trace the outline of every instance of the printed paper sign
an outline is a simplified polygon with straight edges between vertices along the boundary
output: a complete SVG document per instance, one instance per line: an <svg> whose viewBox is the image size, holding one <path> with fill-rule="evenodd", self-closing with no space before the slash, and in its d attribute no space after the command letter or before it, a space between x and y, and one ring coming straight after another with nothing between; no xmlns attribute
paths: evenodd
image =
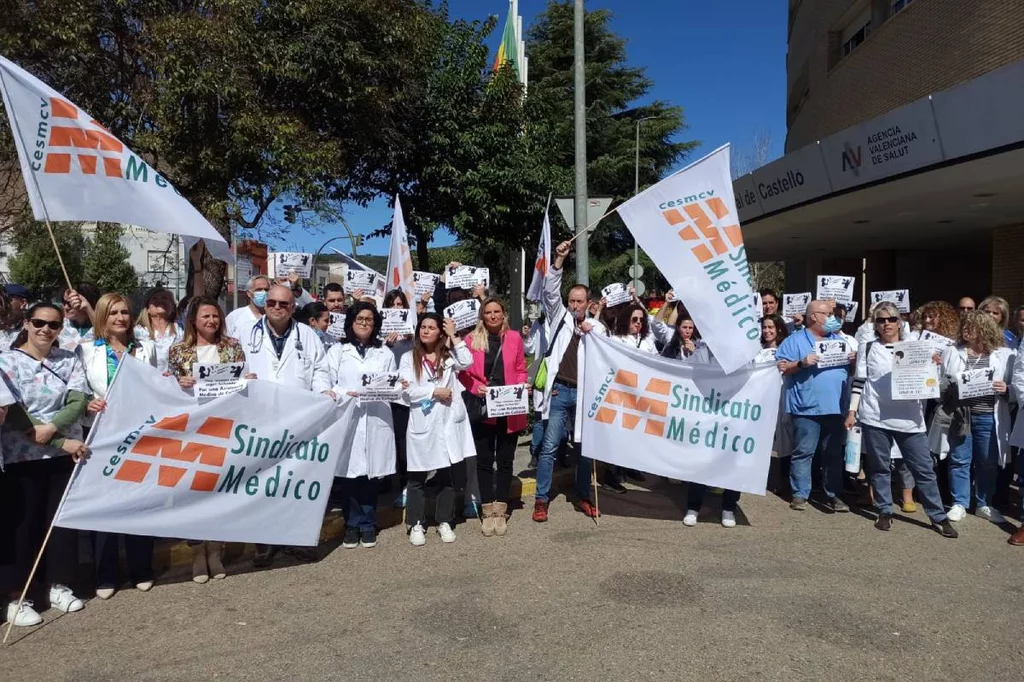
<svg viewBox="0 0 1024 682"><path fill-rule="evenodd" d="M426 272L414 271L413 276L414 288L414 292L417 298L421 297L425 294L429 294L433 296L440 275Z"/></svg>
<svg viewBox="0 0 1024 682"><path fill-rule="evenodd" d="M858 309L858 302L850 302L843 305L846 307L846 317L845 319L849 322L853 322L855 321Z"/></svg>
<svg viewBox="0 0 1024 682"><path fill-rule="evenodd" d="M346 314L344 313L329 312L330 320L329 325L325 333L330 337L336 340L340 340L345 338L345 328Z"/></svg>
<svg viewBox="0 0 1024 682"><path fill-rule="evenodd" d="M817 279L816 299L821 300L833 300L839 303L852 303L854 296L854 286L855 278L850 276L819 275Z"/></svg>
<svg viewBox="0 0 1024 682"><path fill-rule="evenodd" d="M939 397L939 380L938 365L933 361L934 347L926 341L908 341L894 344L891 380L891 399L896 400L919 400Z"/></svg>
<svg viewBox="0 0 1024 682"><path fill-rule="evenodd" d="M777 350L776 348L763 348L754 359L754 364L763 363L775 363Z"/></svg>
<svg viewBox="0 0 1024 682"><path fill-rule="evenodd" d="M815 343L815 352L818 358L817 367L821 369L844 366L848 366L850 362L849 356L850 348L847 342L843 340L822 340Z"/></svg>
<svg viewBox="0 0 1024 682"><path fill-rule="evenodd" d="M310 277L312 269L312 255L308 253L286 252L272 252L268 254L268 264L272 264L273 270L270 276L277 277L286 277L293 271L301 278L305 279Z"/></svg>
<svg viewBox="0 0 1024 682"><path fill-rule="evenodd" d="M476 299L466 299L457 302L444 309L444 316L453 320L457 330L462 330L474 327L479 319L479 310L480 302Z"/></svg>
<svg viewBox="0 0 1024 682"><path fill-rule="evenodd" d="M920 340L928 342L934 350L941 353L945 348L955 344L954 340L936 333L924 329L920 334Z"/></svg>
<svg viewBox="0 0 1024 682"><path fill-rule="evenodd" d="M413 323L411 311L407 309L396 309L384 309L381 312L383 318L381 332L382 335L388 335L393 333L402 334L413 334Z"/></svg>
<svg viewBox="0 0 1024 682"><path fill-rule="evenodd" d="M349 269L346 273L344 284L344 290L346 294L354 294L357 290L361 290L365 296L372 296L378 292L378 286L383 287L387 285L376 272L363 270L357 270Z"/></svg>
<svg viewBox="0 0 1024 682"><path fill-rule="evenodd" d="M754 292L754 302L753 306L756 313L758 323L763 322L764 317L763 301L760 292Z"/></svg>
<svg viewBox="0 0 1024 682"><path fill-rule="evenodd" d="M514 385L504 385L488 387L486 397L487 418L493 418L524 414L528 414L529 408L528 402L529 396L526 384L518 384Z"/></svg>
<svg viewBox="0 0 1024 682"><path fill-rule="evenodd" d="M964 399L994 395L995 393L993 386L994 378L994 368L982 368L980 369L964 370L957 375L957 380L960 399Z"/></svg>
<svg viewBox="0 0 1024 682"><path fill-rule="evenodd" d="M883 301L895 303L900 313L910 313L910 301L908 288L907 289L892 290L872 292L871 297L872 305Z"/></svg>
<svg viewBox="0 0 1024 682"><path fill-rule="evenodd" d="M805 316L807 306L810 302L811 298L810 292L790 294L783 294L783 308L782 313L784 317L788 318L796 315Z"/></svg>
<svg viewBox="0 0 1024 682"><path fill-rule="evenodd" d="M611 307L632 301L632 297L626 285L622 283L612 283L602 289L602 295L606 300L605 307Z"/></svg>
<svg viewBox="0 0 1024 682"><path fill-rule="evenodd" d="M245 362L236 362L232 363L213 363L207 364L195 363L193 370L193 375L196 381L194 388L194 393L197 398L214 398L238 392L245 388L247 381L244 377Z"/></svg>
<svg viewBox="0 0 1024 682"><path fill-rule="evenodd" d="M472 290L475 286L482 284L486 289L489 285L489 268L485 267L481 267L463 265L456 267L449 267L447 272L446 283L446 289L460 288Z"/></svg>
<svg viewBox="0 0 1024 682"><path fill-rule="evenodd" d="M358 391L360 403L381 402L391 402L399 400L403 391L400 374L396 372L384 372L382 373L366 373L362 374Z"/></svg>

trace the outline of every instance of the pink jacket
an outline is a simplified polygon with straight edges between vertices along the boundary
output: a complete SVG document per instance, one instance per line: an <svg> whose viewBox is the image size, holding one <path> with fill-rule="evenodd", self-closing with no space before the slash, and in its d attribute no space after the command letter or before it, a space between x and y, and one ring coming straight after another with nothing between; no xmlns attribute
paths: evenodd
<svg viewBox="0 0 1024 682"><path fill-rule="evenodd" d="M528 383L528 376L523 341L519 331L509 330L504 334L501 355L505 384L509 385L513 384ZM484 368L486 350L474 349L466 338L467 343L473 358L473 364L470 368L459 373L459 380L467 390L476 395L480 386L486 385L486 374ZM507 433L514 433L525 430L528 425L528 416L524 414L507 417ZM486 419L484 423L495 424L495 419Z"/></svg>

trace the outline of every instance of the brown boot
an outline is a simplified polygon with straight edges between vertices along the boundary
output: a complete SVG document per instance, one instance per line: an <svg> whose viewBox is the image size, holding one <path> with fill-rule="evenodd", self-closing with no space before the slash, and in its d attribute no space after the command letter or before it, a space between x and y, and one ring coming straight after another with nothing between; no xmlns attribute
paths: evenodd
<svg viewBox="0 0 1024 682"><path fill-rule="evenodd" d="M207 565L206 542L191 546L193 581L200 584L208 582L209 578Z"/></svg>
<svg viewBox="0 0 1024 682"><path fill-rule="evenodd" d="M1024 545L1024 525L1023 525L1015 531L1008 540L1008 544L1016 546L1020 546Z"/></svg>
<svg viewBox="0 0 1024 682"><path fill-rule="evenodd" d="M226 571L223 565L222 556L224 544L220 542L209 542L207 545L207 554L210 576L214 579L222 579L226 577Z"/></svg>
<svg viewBox="0 0 1024 682"><path fill-rule="evenodd" d="M495 503L486 503L482 505L482 534L486 537L490 537L494 535L496 531L496 526Z"/></svg>
<svg viewBox="0 0 1024 682"><path fill-rule="evenodd" d="M507 531L507 504L505 503L495 502L494 507L495 534L499 536L504 536Z"/></svg>

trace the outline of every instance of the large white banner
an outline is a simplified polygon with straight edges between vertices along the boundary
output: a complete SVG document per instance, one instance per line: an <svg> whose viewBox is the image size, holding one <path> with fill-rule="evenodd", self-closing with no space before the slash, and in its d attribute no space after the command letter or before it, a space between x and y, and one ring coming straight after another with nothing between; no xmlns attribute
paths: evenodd
<svg viewBox="0 0 1024 682"><path fill-rule="evenodd" d="M134 359L125 359L107 395L107 407L95 428L89 457L78 470L55 524L68 528L188 539L316 546L339 455L347 456L352 446L355 400L340 406L325 397L259 380L249 381L245 391L202 402L180 390L175 380Z"/></svg>
<svg viewBox="0 0 1024 682"><path fill-rule="evenodd" d="M543 282L548 270L550 259L551 236L549 214L546 208L531 281L526 298L531 301L540 301L543 293Z"/></svg>
<svg viewBox="0 0 1024 682"><path fill-rule="evenodd" d="M729 146L725 145L692 165L658 183L620 206L618 212L640 246L649 255L683 301L721 366L728 373L751 361L760 349L760 311L756 306L750 271L745 252L730 175Z"/></svg>
<svg viewBox="0 0 1024 682"><path fill-rule="evenodd" d="M681 362L639 351L596 334L586 335L586 362L583 386L582 454L601 461L672 478L761 495L765 494L782 383L775 363L749 364L727 375L718 365Z"/></svg>
<svg viewBox="0 0 1024 682"><path fill-rule="evenodd" d="M5 58L0 58L3 99L10 121L30 203L36 220L67 221L101 221L141 226L151 230L203 239L212 256L226 262L232 261L231 250L225 239L168 181L89 115L47 85Z"/></svg>

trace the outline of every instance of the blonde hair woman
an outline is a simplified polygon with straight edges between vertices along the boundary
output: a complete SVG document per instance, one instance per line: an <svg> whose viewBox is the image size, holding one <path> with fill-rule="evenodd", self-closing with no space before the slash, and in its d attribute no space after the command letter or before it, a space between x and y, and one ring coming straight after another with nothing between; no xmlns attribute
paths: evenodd
<svg viewBox="0 0 1024 682"><path fill-rule="evenodd" d="M989 296L982 300L977 309L979 311L988 314L995 322L1000 329L1003 337L1003 342L1006 347L1016 349L1018 342L1016 335L1008 329L1010 313L1008 302L1004 298L997 296Z"/></svg>
<svg viewBox="0 0 1024 682"><path fill-rule="evenodd" d="M167 371L169 350L172 345L180 341L183 337L183 330L175 321L177 306L172 293L168 290L163 288L157 288L150 291L145 300L141 311L136 322L135 335L138 340L152 340L156 348L157 368L162 372Z"/></svg>

